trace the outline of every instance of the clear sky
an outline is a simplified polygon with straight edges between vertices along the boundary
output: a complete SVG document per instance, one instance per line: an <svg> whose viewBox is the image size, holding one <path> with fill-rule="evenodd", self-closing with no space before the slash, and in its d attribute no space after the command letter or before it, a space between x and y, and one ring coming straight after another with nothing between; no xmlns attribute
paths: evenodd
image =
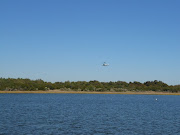
<svg viewBox="0 0 180 135"><path fill-rule="evenodd" d="M53 82L58 81L88 81L92 80L105 81L138 81L142 82L156 80L160 80L171 85L180 84L180 5L180 0L0 0L0 77L40 79ZM111 65L107 67L102 67L104 60Z"/></svg>

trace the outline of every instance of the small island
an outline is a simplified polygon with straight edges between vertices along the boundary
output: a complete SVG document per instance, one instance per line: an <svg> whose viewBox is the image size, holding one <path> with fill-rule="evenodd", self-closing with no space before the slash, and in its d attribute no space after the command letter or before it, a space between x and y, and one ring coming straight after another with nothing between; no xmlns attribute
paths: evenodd
<svg viewBox="0 0 180 135"><path fill-rule="evenodd" d="M0 78L0 93L82 93L103 94L149 94L154 95L152 94L167 95L180 95L180 85L169 85L161 81L153 80L155 81L148 81L143 83L139 82L136 81L127 83L127 82L121 81L111 82L113 81L107 82L100 82L96 80L90 81L89 82L83 81L72 82L68 81L62 82L53 82L55 83L50 82L46 82L40 79L36 80L33 80L20 78L14 79L16 78Z"/></svg>

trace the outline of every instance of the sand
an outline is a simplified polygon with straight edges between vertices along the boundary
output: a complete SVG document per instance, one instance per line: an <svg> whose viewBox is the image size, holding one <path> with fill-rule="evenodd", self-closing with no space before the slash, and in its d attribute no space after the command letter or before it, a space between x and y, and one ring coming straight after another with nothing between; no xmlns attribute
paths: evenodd
<svg viewBox="0 0 180 135"><path fill-rule="evenodd" d="M72 94L132 94L147 95L180 95L180 93L176 93L164 92L156 92L152 91L138 92L133 92L129 91L125 92L98 92L92 91L94 92L90 91L68 91L58 90L54 90L42 91L38 90L40 91L0 91L0 95L2 93L42 93L46 94L50 93L55 94L67 94L65 93L69 94L67 93Z"/></svg>

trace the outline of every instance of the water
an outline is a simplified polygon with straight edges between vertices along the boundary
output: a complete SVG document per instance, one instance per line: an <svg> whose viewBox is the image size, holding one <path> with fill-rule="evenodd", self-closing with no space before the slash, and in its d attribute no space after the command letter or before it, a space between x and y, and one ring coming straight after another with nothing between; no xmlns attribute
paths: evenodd
<svg viewBox="0 0 180 135"><path fill-rule="evenodd" d="M180 135L180 96L164 95L134 95L88 94L0 94L0 135L54 135L58 134L63 135L81 135L102 135L106 134L125 135Z"/></svg>

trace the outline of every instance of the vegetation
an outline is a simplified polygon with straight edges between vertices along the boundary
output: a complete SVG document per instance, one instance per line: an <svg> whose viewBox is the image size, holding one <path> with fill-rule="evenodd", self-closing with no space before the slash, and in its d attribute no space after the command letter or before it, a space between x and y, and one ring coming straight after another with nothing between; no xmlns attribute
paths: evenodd
<svg viewBox="0 0 180 135"><path fill-rule="evenodd" d="M115 91L119 92L124 91L150 91L169 92L180 92L180 85L176 85L172 86L173 85L168 85L165 83L164 82L155 80L156 81L148 81L143 83L135 81L136 82L130 82L128 83L123 81L111 82L103 82L95 81L97 80L87 82L85 81L69 82L71 81L61 82L57 82L53 83L49 82L46 82L40 79L36 80L24 79L20 78L16 79L12 78L0 78L0 90L3 91L13 91L20 90L24 91L51 90L58 89L65 90L84 91Z"/></svg>

